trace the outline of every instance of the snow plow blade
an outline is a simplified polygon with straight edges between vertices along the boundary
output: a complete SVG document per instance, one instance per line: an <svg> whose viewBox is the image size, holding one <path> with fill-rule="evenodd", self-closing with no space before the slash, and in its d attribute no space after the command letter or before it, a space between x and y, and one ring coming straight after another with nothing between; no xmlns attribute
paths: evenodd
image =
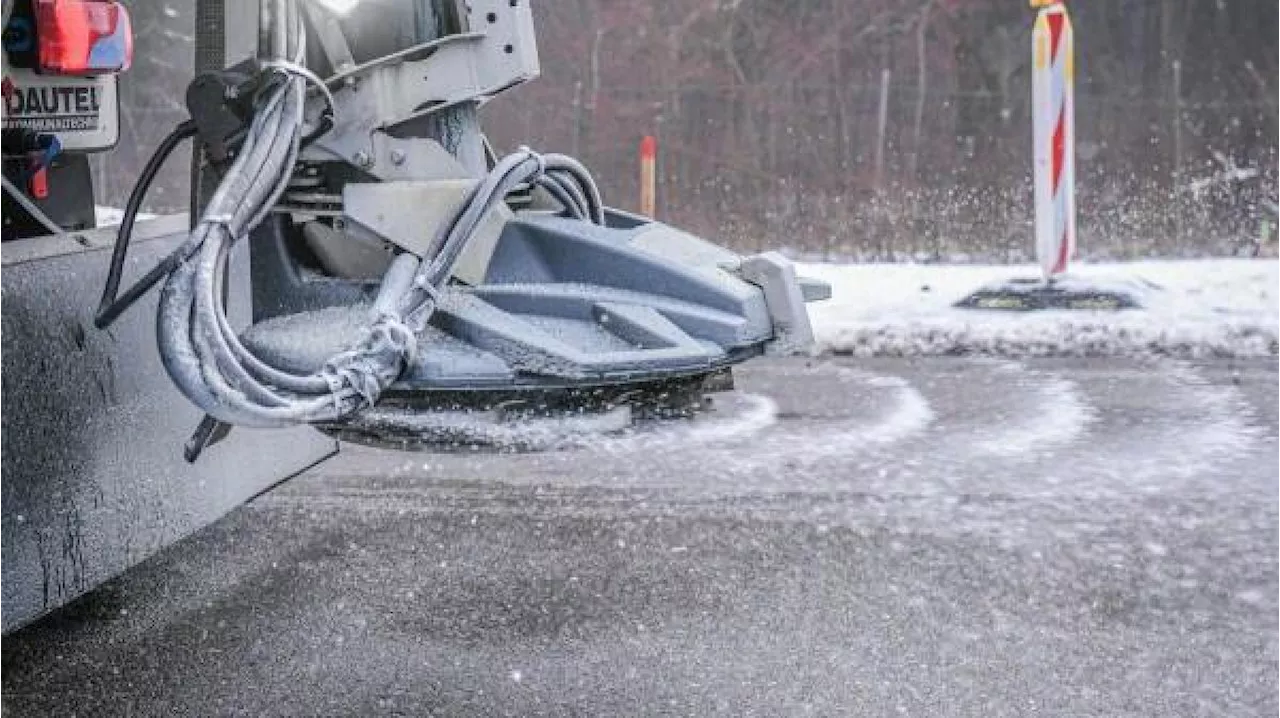
<svg viewBox="0 0 1280 718"><path fill-rule="evenodd" d="M178 450L201 415L171 384L154 350L156 294L142 298L140 310L124 314L109 333L92 331L92 312L116 233L112 228L5 241L3 253L2 378L2 434L11 451L3 453L3 594L0 627L6 634L65 604L215 520L243 502L336 453L335 442L304 426L274 431L211 431L204 442L219 441L205 462L191 467ZM173 214L149 222L141 229L136 261L157 263L187 238L187 218ZM248 256L234 257L226 283L230 321L240 325L250 321Z"/></svg>

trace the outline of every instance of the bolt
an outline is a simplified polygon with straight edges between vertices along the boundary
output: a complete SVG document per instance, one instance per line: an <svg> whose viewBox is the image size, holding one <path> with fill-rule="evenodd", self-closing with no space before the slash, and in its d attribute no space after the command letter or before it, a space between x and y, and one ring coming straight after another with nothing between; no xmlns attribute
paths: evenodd
<svg viewBox="0 0 1280 718"><path fill-rule="evenodd" d="M368 153L362 150L355 153L353 157L355 164L362 168L370 168L374 163L372 156Z"/></svg>
<svg viewBox="0 0 1280 718"><path fill-rule="evenodd" d="M391 151L390 158L392 163L397 166L402 165L405 161L407 156L403 150L398 149Z"/></svg>

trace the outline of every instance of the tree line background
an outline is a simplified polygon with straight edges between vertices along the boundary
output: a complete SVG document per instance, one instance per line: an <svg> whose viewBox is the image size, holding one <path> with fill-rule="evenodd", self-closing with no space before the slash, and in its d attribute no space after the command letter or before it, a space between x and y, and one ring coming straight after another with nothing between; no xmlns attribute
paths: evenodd
<svg viewBox="0 0 1280 718"><path fill-rule="evenodd" d="M868 260L1027 260L1031 253L1030 37L1035 13L1019 0L544 0L533 5L544 76L486 105L481 117L496 147L525 145L577 155L593 170L610 204L634 210L638 196L637 145L645 133L659 138L658 213L661 219L744 250L781 246L797 256ZM1277 184L1277 4L1272 0L1078 0L1068 3L1076 30L1077 198L1080 254L1088 258L1274 254ZM185 115L181 98L191 74L193 0L132 1L139 59L123 83L123 139L117 151L96 160L101 201L119 206L158 138ZM186 201L186 170L175 166L161 180L152 205L159 210L183 209Z"/></svg>

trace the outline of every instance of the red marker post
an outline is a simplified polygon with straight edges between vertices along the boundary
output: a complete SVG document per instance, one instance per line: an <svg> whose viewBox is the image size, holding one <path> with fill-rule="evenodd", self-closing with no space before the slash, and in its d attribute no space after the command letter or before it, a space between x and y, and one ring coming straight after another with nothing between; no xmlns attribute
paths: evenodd
<svg viewBox="0 0 1280 718"><path fill-rule="evenodd" d="M639 150L640 170L640 187L639 210L642 215L652 218L656 217L656 164L657 142L653 136L645 135L641 142Z"/></svg>
<svg viewBox="0 0 1280 718"><path fill-rule="evenodd" d="M1076 247L1076 227L1074 190L1075 170L1073 29L1065 7L1059 0L1030 0L1032 7L1039 9L1033 32L1033 105L1035 244L1037 259L1047 280L1065 272Z"/></svg>

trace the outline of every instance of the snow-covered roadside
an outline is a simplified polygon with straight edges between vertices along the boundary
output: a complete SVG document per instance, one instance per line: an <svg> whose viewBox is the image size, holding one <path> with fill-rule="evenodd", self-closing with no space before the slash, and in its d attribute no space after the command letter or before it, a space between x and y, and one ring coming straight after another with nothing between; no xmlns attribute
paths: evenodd
<svg viewBox="0 0 1280 718"><path fill-rule="evenodd" d="M911 356L973 354L1013 357L1038 356L1098 356L1152 354L1188 358L1211 357L1276 357L1280 324L1280 264L1275 260L1222 259L1074 265L1071 275L1085 282L1122 283L1137 291L1145 309L1115 312L1091 311L1004 312L953 308L953 304L982 286L1015 278L1039 276L1034 266L997 266L874 264L864 265L798 264L798 273L832 283L832 299L809 305L819 351L868 356Z"/></svg>
<svg viewBox="0 0 1280 718"><path fill-rule="evenodd" d="M120 224L123 218L124 213L124 209L107 206L95 205L96 224L98 228L116 226ZM157 215L145 212L139 212L136 221L141 221L155 218Z"/></svg>

